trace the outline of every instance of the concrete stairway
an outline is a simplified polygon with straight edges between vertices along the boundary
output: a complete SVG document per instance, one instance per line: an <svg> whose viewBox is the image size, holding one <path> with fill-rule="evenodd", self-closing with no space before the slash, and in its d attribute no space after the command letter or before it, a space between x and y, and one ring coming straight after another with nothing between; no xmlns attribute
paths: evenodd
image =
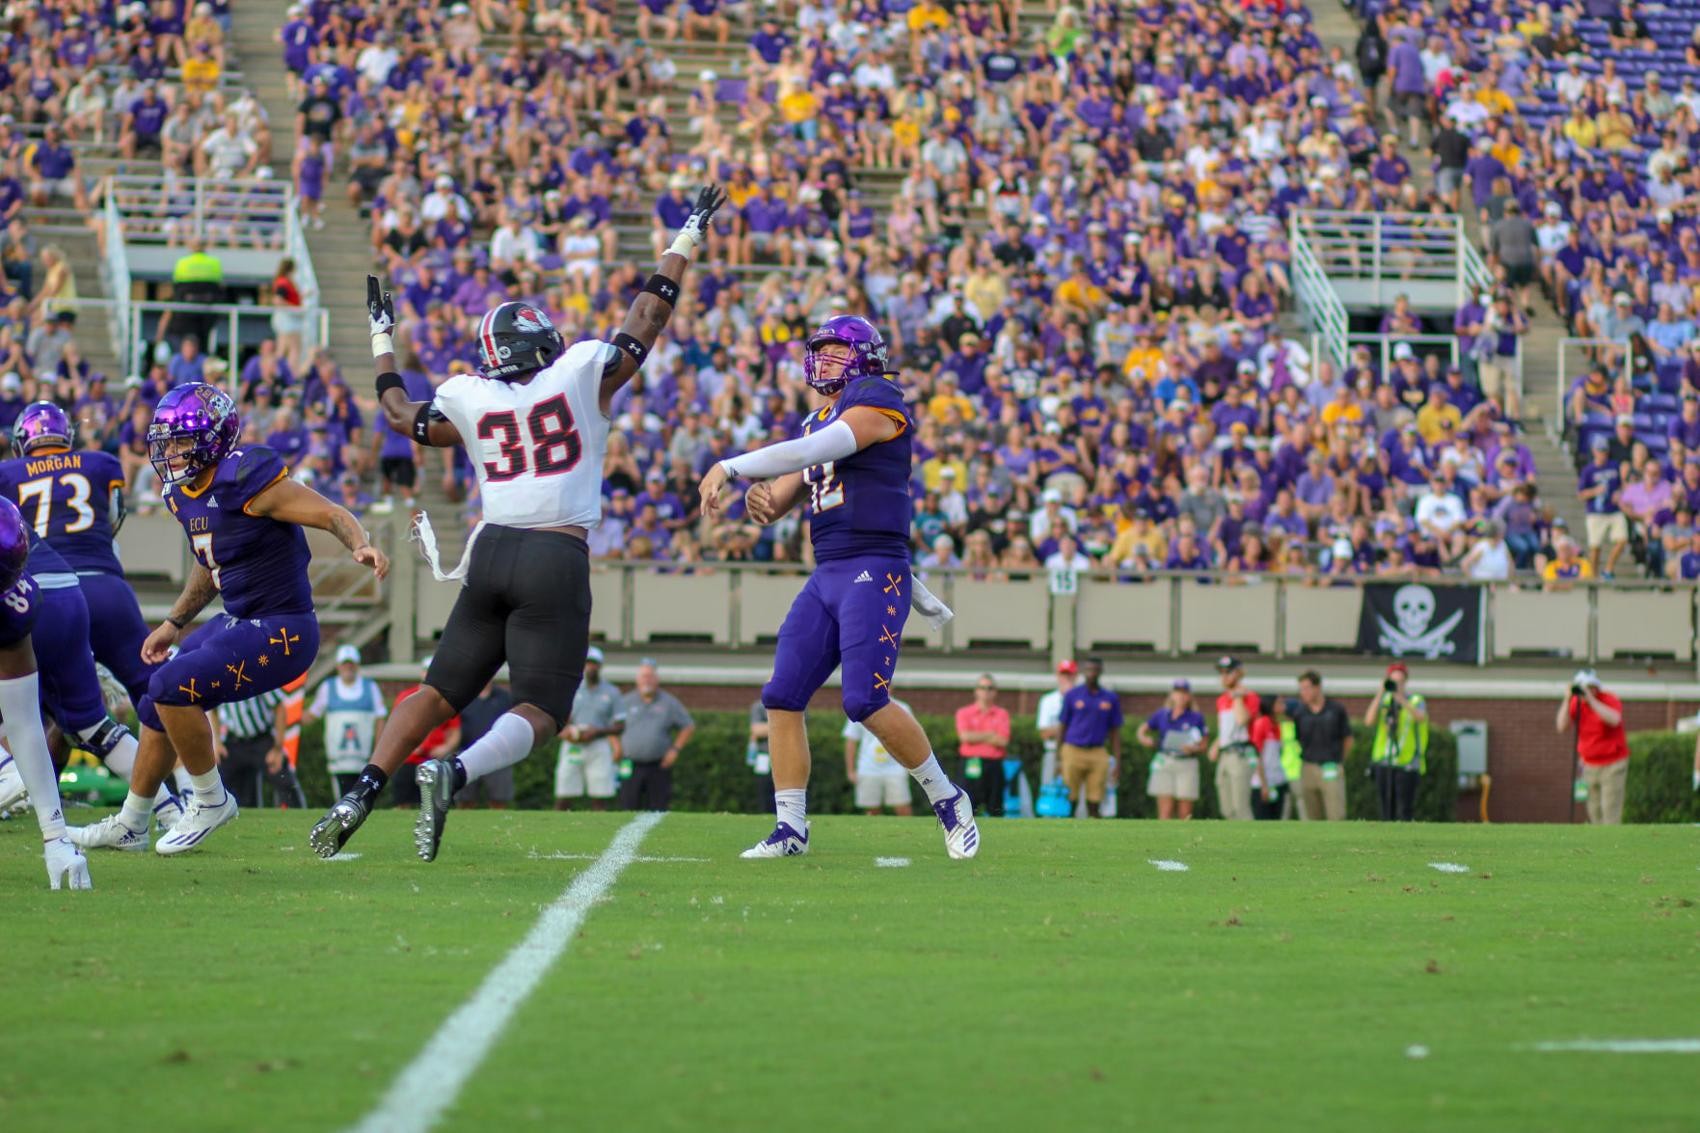
<svg viewBox="0 0 1700 1133"><path fill-rule="evenodd" d="M377 406L371 391L372 369L365 314L366 276L377 269L370 242L370 225L344 196L346 165L341 161L328 180L323 213L325 228L305 230L322 303L329 311L329 349L364 408L371 412ZM280 11L276 5L244 4L233 7L233 41L248 82L267 111L272 130L272 160L279 176L288 176L294 144L295 99L290 95L287 71L273 37L279 26ZM449 562L457 560L464 544L464 529L458 518L460 507L441 489L439 463L431 461L418 487L417 504L433 513L442 556ZM412 554L405 546L398 545L398 553Z"/></svg>

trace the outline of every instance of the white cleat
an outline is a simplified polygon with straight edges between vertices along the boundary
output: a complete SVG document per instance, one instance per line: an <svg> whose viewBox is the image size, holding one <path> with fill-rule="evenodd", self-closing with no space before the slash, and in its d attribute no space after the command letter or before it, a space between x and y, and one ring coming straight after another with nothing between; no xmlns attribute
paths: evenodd
<svg viewBox="0 0 1700 1133"><path fill-rule="evenodd" d="M27 791L13 759L10 755L0 755L0 820L5 820L28 809Z"/></svg>
<svg viewBox="0 0 1700 1133"><path fill-rule="evenodd" d="M227 790L216 805L206 805L198 796L190 802L180 820L154 844L155 852L162 855L182 853L195 847L211 832L239 816L239 806Z"/></svg>
<svg viewBox="0 0 1700 1133"><path fill-rule="evenodd" d="M158 831L162 836L177 824L183 817L185 813L184 805L176 799L168 795L166 800L156 805L153 812L154 822Z"/></svg>
<svg viewBox="0 0 1700 1133"><path fill-rule="evenodd" d="M67 828L67 838L73 845L85 849L104 848L129 852L145 851L149 847L150 837L148 829L134 830L124 825L119 813L88 826Z"/></svg>
<svg viewBox="0 0 1700 1133"><path fill-rule="evenodd" d="M767 859L803 855L809 851L809 833L807 822L801 835L787 823L779 822L773 832L766 839L740 854L742 859Z"/></svg>
<svg viewBox="0 0 1700 1133"><path fill-rule="evenodd" d="M946 848L950 858L959 860L973 858L979 849L979 837L972 804L966 793L958 785L953 796L933 805L933 810L944 831Z"/></svg>
<svg viewBox="0 0 1700 1133"><path fill-rule="evenodd" d="M82 852L68 837L45 842L44 855L51 889L89 890L93 888L87 861Z"/></svg>

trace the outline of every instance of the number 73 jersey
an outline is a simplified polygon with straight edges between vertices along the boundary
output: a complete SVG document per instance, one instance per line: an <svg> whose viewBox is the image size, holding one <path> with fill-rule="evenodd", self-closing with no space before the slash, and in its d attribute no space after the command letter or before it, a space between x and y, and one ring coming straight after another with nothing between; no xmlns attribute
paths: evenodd
<svg viewBox="0 0 1700 1133"><path fill-rule="evenodd" d="M608 343L592 340L574 344L556 361L522 384L463 374L453 376L438 388L431 409L457 428L479 479L484 522L516 528L538 528L571 525L593 528L601 519L602 468L610 422L602 415L599 404L600 384L606 368L621 355Z"/></svg>
<svg viewBox="0 0 1700 1133"><path fill-rule="evenodd" d="M0 463L0 494L16 503L26 524L64 558L73 571L123 574L114 546L112 492L124 486L123 468L115 456L98 450L80 450L12 458Z"/></svg>
<svg viewBox="0 0 1700 1133"><path fill-rule="evenodd" d="M892 378L865 376L850 383L836 402L805 417L800 429L804 435L831 424L853 407L866 406L894 420L900 426L896 437L869 446L844 459L816 465L804 470L811 538L816 560L821 562L866 556L907 558L913 506L910 488L913 424L904 405L901 389Z"/></svg>

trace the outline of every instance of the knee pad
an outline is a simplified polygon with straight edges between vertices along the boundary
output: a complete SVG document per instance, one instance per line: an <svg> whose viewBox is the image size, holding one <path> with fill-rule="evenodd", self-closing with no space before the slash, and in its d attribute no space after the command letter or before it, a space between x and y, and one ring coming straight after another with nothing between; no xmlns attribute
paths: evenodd
<svg viewBox="0 0 1700 1133"><path fill-rule="evenodd" d="M86 745L86 749L93 753L104 762L121 740L130 735L129 731L123 724L109 716L99 723L78 733L79 739Z"/></svg>

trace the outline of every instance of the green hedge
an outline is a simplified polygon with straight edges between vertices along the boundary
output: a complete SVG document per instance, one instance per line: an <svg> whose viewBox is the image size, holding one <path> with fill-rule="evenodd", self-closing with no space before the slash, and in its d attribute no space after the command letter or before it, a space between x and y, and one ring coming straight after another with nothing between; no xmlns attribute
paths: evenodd
<svg viewBox="0 0 1700 1133"><path fill-rule="evenodd" d="M698 729L679 762L675 778L675 805L681 810L719 812L755 812L761 808L762 780L745 765L748 728L746 712L694 712ZM808 728L814 760L809 803L812 813L854 813L852 790L844 774L842 716L816 712L809 717ZM1428 766L1418 795L1417 818L1426 821L1452 821L1457 789L1455 744L1450 733L1437 728L1432 735ZM1151 752L1137 745L1135 724L1124 728L1118 802L1122 817L1155 817L1155 802L1144 793ZM552 744L535 752L515 769L516 806L530 808L551 807L556 750ZM1368 773L1369 732L1358 725L1347 769L1349 817L1372 819L1378 815L1375 794ZM312 806L326 806L331 802L323 755L322 724L304 730L298 773ZM1042 745L1030 718L1015 721L1010 750L1022 763L1035 790ZM960 761L954 754L954 723L950 716L923 714L918 718L941 751L940 760L949 772L960 780ZM1218 813L1210 764L1204 764L1198 814L1211 817ZM1634 798L1634 775L1629 788Z"/></svg>
<svg viewBox="0 0 1700 1133"><path fill-rule="evenodd" d="M1700 822L1700 794L1692 790L1692 775L1696 736L1665 732L1642 732L1629 735L1631 758L1626 787L1624 822L1640 823Z"/></svg>

